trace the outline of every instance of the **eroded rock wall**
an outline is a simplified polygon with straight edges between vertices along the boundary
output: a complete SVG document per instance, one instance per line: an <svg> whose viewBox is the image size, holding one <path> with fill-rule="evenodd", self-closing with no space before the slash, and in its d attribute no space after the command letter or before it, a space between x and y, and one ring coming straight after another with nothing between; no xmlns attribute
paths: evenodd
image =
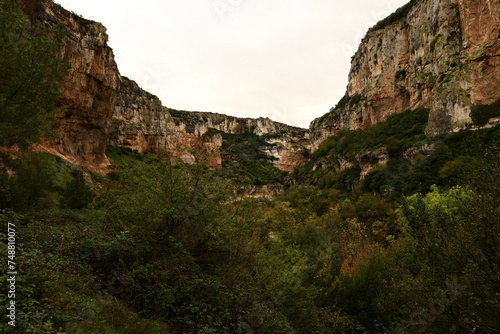
<svg viewBox="0 0 500 334"><path fill-rule="evenodd" d="M83 19L48 0L38 1L25 1L25 8L31 17L53 26L63 26L65 30L60 55L70 66L62 81L60 97L58 103L64 111L64 115L60 120L57 126L59 135L53 142L44 144L46 148L55 152L70 161L88 166L97 169L107 166L109 162L105 153L109 128L116 98L120 87L120 77L112 49L108 45L108 36L104 27L99 23Z"/></svg>
<svg viewBox="0 0 500 334"><path fill-rule="evenodd" d="M221 132L233 134L253 133L260 136L271 135L270 143L275 144L272 151L263 149L264 153L276 158L275 165L282 170L292 171L294 167L304 164L308 158L308 149L309 145L308 130L293 127L264 118L254 119L240 118L213 113L180 111L162 106L161 101L155 96L143 90L133 81L123 77L121 90L117 100L111 124L109 140L110 145L126 147L142 152L156 152L164 150L186 163L193 163L198 159L206 159L211 168L222 168L221 152L222 140Z"/></svg>
<svg viewBox="0 0 500 334"><path fill-rule="evenodd" d="M470 121L470 108L472 104L488 104L500 98L500 69L499 65L500 29L500 0L417 0L410 3L406 14L392 23L377 29L371 29L361 43L352 60L347 91L340 103L327 114L313 121L310 126L312 147L314 151L324 139L342 129L354 129L364 128L384 120L390 115L410 109L425 107L430 108L429 122L426 131L430 136L448 132L461 128Z"/></svg>
<svg viewBox="0 0 500 334"><path fill-rule="evenodd" d="M105 154L107 145L123 146L142 152L153 152L166 151L176 158L186 163L194 163L196 159L206 159L210 167L219 169L222 165L221 155L222 137L217 131L229 133L241 133L249 131L258 135L275 134L280 138L279 148L268 154L277 158L276 165L280 168L290 171L307 160L309 143L307 130L292 127L263 118L257 119L244 119L211 113L196 113L177 111L164 107L157 97L143 90L133 81L120 76L112 50L108 45L108 38L105 28L99 23L88 20L66 10L51 0L23 0L23 9L31 19L40 21L53 27L62 26L65 33L59 55L71 66L61 83L61 92L58 104L64 111L64 115L57 124L58 137L50 142L45 142L38 148L48 151L74 163L84 165L92 169L105 171L110 162Z"/></svg>
<svg viewBox="0 0 500 334"><path fill-rule="evenodd" d="M179 159L185 163L193 163L198 159L206 159L209 167L220 168L222 164L220 153L220 148L222 144L222 138L220 134L209 133L207 125L192 119L180 119L172 117L168 108L163 106L157 97L143 90L132 80L122 77L122 88L116 102L110 129L109 145L125 147L144 153L148 152L157 153L164 150L175 159Z"/></svg>

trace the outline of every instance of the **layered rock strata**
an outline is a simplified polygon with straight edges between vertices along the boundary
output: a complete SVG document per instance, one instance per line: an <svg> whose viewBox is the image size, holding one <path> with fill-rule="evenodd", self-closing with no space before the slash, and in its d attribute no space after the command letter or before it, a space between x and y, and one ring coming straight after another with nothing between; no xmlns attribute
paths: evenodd
<svg viewBox="0 0 500 334"><path fill-rule="evenodd" d="M122 77L122 88L118 97L111 124L109 140L110 145L127 147L142 152L157 152L161 150L168 150L173 157L181 159L184 163L192 163L201 158L207 160L210 167L219 168L223 165L220 151L222 144L222 137L219 132L234 134L252 133L260 136L267 135L273 135L268 141L272 145L272 149L262 147L263 152L275 158L275 165L282 170L291 171L297 166L306 162L308 158L308 147L309 143L307 130L285 125L266 118L252 119L240 118L213 113L180 111L167 108L163 106L157 97L143 90L132 80Z"/></svg>
<svg viewBox="0 0 500 334"><path fill-rule="evenodd" d="M171 116L169 109L163 106L157 97L143 90L132 80L122 77L122 88L116 102L112 119L108 144L115 146L126 147L144 153L148 152L155 153L164 151L171 155L173 159L178 159L185 163L193 163L200 159L206 160L209 167L220 168L222 163L220 152L222 141L221 135L209 133L207 125L191 119L177 119Z"/></svg>
<svg viewBox="0 0 500 334"><path fill-rule="evenodd" d="M313 121L310 126L312 147L314 151L324 139L342 129L360 129L385 120L389 115L425 106L431 110L426 133L431 136L448 132L461 128L471 121L469 116L471 105L492 103L500 97L500 8L500 0L412 0L401 10L382 21L368 32L352 59L347 90L344 98L327 114Z"/></svg>
<svg viewBox="0 0 500 334"><path fill-rule="evenodd" d="M54 27L63 26L65 31L59 56L71 66L62 80L60 97L58 102L64 113L57 126L59 135L54 141L45 144L46 148L55 152L70 161L98 169L107 166L109 162L105 152L113 108L120 86L120 77L112 49L107 44L108 38L105 28L99 23L83 19L49 0L30 0L24 2L24 8L33 19L41 21Z"/></svg>
<svg viewBox="0 0 500 334"><path fill-rule="evenodd" d="M161 150L167 151L172 157L191 164L197 159L205 159L211 168L220 168L222 164L220 149L222 145L222 136L216 132L239 133L249 131L258 135L275 134L280 138L280 143L269 155L277 158L276 163L277 167L290 171L307 160L308 130L291 127L263 118L253 120L208 113L193 113L172 110L163 106L157 97L141 89L135 82L120 76L112 50L107 44L108 38L105 28L99 23L88 20L66 10L50 0L22 0L24 12L32 19L53 27L61 26L65 31L59 55L71 66L61 83L61 92L58 104L64 111L64 115L57 124L58 137L50 142L44 142L41 148L74 163L81 164L95 170L105 171L110 162L105 153L107 145L123 146L142 152L157 152Z"/></svg>

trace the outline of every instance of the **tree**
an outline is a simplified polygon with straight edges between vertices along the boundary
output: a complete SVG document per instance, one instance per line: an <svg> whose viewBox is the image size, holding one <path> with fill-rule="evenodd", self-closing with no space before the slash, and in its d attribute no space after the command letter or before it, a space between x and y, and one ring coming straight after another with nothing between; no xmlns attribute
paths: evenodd
<svg viewBox="0 0 500 334"><path fill-rule="evenodd" d="M63 198L63 204L69 208L76 209L82 209L87 207L91 202L94 196L91 190L86 183L84 177L83 173L77 170L73 172L73 179L66 186Z"/></svg>
<svg viewBox="0 0 500 334"><path fill-rule="evenodd" d="M60 82L66 67L65 63L56 56L60 45L59 33L53 34L39 23L32 24L28 17L24 15L20 8L19 2L15 0L0 0L0 145L10 147L16 145L26 147L51 133L52 123L58 116L58 110L55 104L59 94Z"/></svg>

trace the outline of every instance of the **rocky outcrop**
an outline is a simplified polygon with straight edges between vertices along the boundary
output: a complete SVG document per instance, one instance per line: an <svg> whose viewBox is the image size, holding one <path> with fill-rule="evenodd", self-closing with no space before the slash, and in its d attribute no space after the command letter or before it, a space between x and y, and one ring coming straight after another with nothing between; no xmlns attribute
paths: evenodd
<svg viewBox="0 0 500 334"><path fill-rule="evenodd" d="M243 193L241 197L246 198L250 197L251 198L275 198L275 197L283 194L286 188L282 185L253 185L245 188Z"/></svg>
<svg viewBox="0 0 500 334"><path fill-rule="evenodd" d="M360 174L360 178L363 179L375 165L386 165L389 161L389 153L386 147L382 147L382 148L369 152L365 154L360 154L356 156L357 162L361 170Z"/></svg>
<svg viewBox="0 0 500 334"><path fill-rule="evenodd" d="M219 169L222 165L221 151L222 139L220 132L232 134L252 133L261 136L269 136L268 142L273 146L262 148L263 152L275 158L274 162L277 167L283 170L290 171L295 167L306 162L308 158L308 149L309 143L307 130L298 128L275 122L267 118L251 119L235 117L213 113L179 111L162 106L161 101L155 96L143 90L132 80L122 77L122 88L118 97L110 128L109 145L127 147L142 152L157 152L161 150L166 150L175 158L179 159L186 163L193 163L199 158L207 160L210 167Z"/></svg>
<svg viewBox="0 0 500 334"><path fill-rule="evenodd" d="M470 107L474 104L488 104L500 98L500 60L499 56L500 40L500 0L412 0L403 8L378 24L368 32L352 59L346 96L326 115L313 121L310 126L312 151L316 149L324 139L342 129L360 129L385 120L389 115L425 106L431 110L426 133L431 136L452 131L470 122Z"/></svg>
<svg viewBox="0 0 500 334"><path fill-rule="evenodd" d="M112 50L107 44L108 38L105 28L99 23L83 19L48 0L31 0L24 2L24 9L33 19L38 20L55 27L62 26L65 30L60 55L70 66L62 81L60 97L58 103L62 108L64 113L57 126L59 136L53 142L44 144L46 149L55 152L70 161L88 166L97 169L107 166L109 162L105 153L109 128L114 105L120 85L119 74Z"/></svg>
<svg viewBox="0 0 500 334"><path fill-rule="evenodd" d="M280 169L291 173L295 168L304 164L309 160L309 143L304 143L304 139L301 139L302 143L296 141L290 136L285 134L277 138L272 138L267 140L270 146L262 148L262 151L269 156L273 158L273 164Z"/></svg>
<svg viewBox="0 0 500 334"><path fill-rule="evenodd" d="M105 153L107 145L123 146L142 152L153 152L166 151L174 158L187 163L193 163L198 159L204 159L210 167L219 169L222 165L221 153L222 137L218 131L228 133L239 133L250 132L259 135L272 135L277 138L273 150L266 153L277 159L273 162L281 169L289 171L307 160L309 143L307 130L292 127L263 118L255 119L244 119L211 113L194 113L174 110L164 107L157 97L141 89L135 82L120 76L112 50L107 44L108 38L105 28L99 23L88 20L66 10L50 0L23 0L22 5L25 12L32 19L53 27L60 26L65 30L60 55L71 67L65 75L61 85L61 92L58 104L64 111L64 115L57 124L58 138L37 147L74 163L81 164L95 170L105 171L110 162Z"/></svg>
<svg viewBox="0 0 500 334"><path fill-rule="evenodd" d="M220 168L222 164L220 153L220 148L222 144L222 138L220 134L210 134L207 124L188 118L181 119L172 117L167 107L162 106L161 101L155 96L143 90L134 81L122 76L122 88L116 102L110 129L109 145L125 147L144 153L148 152L157 153L162 150L168 152L174 159L178 159L185 163L193 163L198 159L207 160L207 166L214 168Z"/></svg>
<svg viewBox="0 0 500 334"><path fill-rule="evenodd" d="M358 154L351 158L341 155L333 157L321 158L317 161L313 167L313 171L319 168L326 169L333 168L337 174L351 168L359 168L360 178L363 179L375 165L385 165L390 161L389 153L386 147L381 147L381 148L361 154Z"/></svg>
<svg viewBox="0 0 500 334"><path fill-rule="evenodd" d="M224 115L212 113L185 113L182 117L187 117L195 120L200 123L205 124L211 129L230 134L237 134L252 133L259 136L264 136L266 142L271 145L259 148L261 151L271 158L274 165L278 168L285 171L290 172L296 167L303 165L308 161L310 145L308 130L273 121L268 118L260 118L256 119L246 118L240 118Z"/></svg>

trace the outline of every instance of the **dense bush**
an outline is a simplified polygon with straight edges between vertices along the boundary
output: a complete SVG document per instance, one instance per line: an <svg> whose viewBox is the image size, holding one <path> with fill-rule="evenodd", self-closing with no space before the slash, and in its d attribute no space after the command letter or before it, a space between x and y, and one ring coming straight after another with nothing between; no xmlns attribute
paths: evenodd
<svg viewBox="0 0 500 334"><path fill-rule="evenodd" d="M30 21L21 11L18 0L1 0L0 5L0 75L0 145L10 147L16 145L26 148L33 142L38 142L41 136L49 137L52 133L53 123L57 118L60 111L56 106L56 102L59 95L60 82L67 66L62 60L55 56L59 51L61 33L53 33L58 30L53 28L51 34L47 33L47 27Z"/></svg>
<svg viewBox="0 0 500 334"><path fill-rule="evenodd" d="M77 209L81 204L72 202L69 189L74 189L75 197L90 190L82 185L81 171L71 172L61 161L48 159L44 174L33 174L33 180L63 170L65 176L57 191L68 209L55 205L48 211L34 206L24 213L5 211L0 214L1 223L14 222L18 229L20 255L18 261L24 270L19 291L20 311L18 327L26 332L191 333L390 333L400 331L461 332L494 329L499 304L492 278L499 275L492 259L498 257L498 183L499 171L497 150L492 149L494 128L441 138L431 155L418 162L397 158L377 170L381 178L370 172L365 179L370 191L384 187L391 179L397 189L413 178L413 192L424 189L431 180L448 180L442 185L451 186L459 170L478 173L469 175L466 186L447 189L431 188L430 193L407 196L399 203L355 189L331 189L359 176L359 170L348 171L323 187L296 184L273 201L235 199L229 183L202 165L173 165L167 156L142 155L126 149L109 149L116 170L105 178L95 178L93 209ZM485 146L491 149L466 157L452 158L465 145L473 151ZM413 170L410 177L397 176L398 171ZM436 303L438 312L429 309L429 303ZM436 170L438 179L428 179Z"/></svg>
<svg viewBox="0 0 500 334"><path fill-rule="evenodd" d="M485 105L474 105L471 107L471 111L470 115L474 124L480 126L484 126L491 118L500 116L500 99L491 104Z"/></svg>
<svg viewBox="0 0 500 334"><path fill-rule="evenodd" d="M399 8L393 13L387 17L382 20L378 22L372 27L368 30L368 33L382 29L389 25L390 25L400 20L405 17L416 4L418 0L412 0L403 6Z"/></svg>
<svg viewBox="0 0 500 334"><path fill-rule="evenodd" d="M340 131L334 136L328 137L312 155L312 160L327 156L342 156L352 157L357 154L369 151L390 144L394 146L394 140L399 140L398 145L405 147L425 138L424 131L427 123L429 109L408 110L403 113L389 116L386 121L374 125L364 130L350 131Z"/></svg>
<svg viewBox="0 0 500 334"><path fill-rule="evenodd" d="M266 141L266 137L256 135L252 133L247 132L242 134L232 134L222 133L223 143L222 147L223 169L216 174L232 180L237 183L245 186L252 185L283 184L286 173L275 167L272 163L272 158L265 154L261 148L271 148L275 145L270 144Z"/></svg>
<svg viewBox="0 0 500 334"><path fill-rule="evenodd" d="M16 159L4 159L4 165L6 169L0 169L0 178L3 178L2 186L0 186L0 208L8 208L20 211L31 209L43 209L54 208L60 206L64 200L65 189L73 179L70 168L64 164L60 159L54 156L44 153L25 152ZM65 195L71 195L72 191L70 188ZM12 173L6 172L8 168Z"/></svg>

